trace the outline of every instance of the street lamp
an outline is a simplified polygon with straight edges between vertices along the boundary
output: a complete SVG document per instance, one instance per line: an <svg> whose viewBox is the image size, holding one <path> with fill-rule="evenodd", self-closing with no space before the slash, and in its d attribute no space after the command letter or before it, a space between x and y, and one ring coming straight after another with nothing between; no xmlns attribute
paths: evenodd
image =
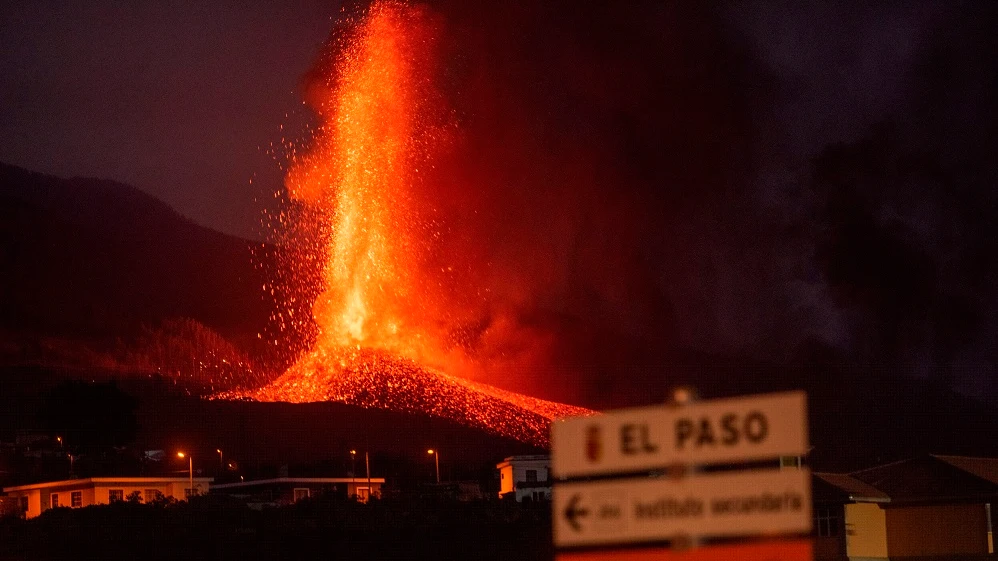
<svg viewBox="0 0 998 561"><path fill-rule="evenodd" d="M56 439L60 446L60 448L64 448L63 438L61 436L57 436Z"/></svg>
<svg viewBox="0 0 998 561"><path fill-rule="evenodd" d="M436 475L436 480L439 485L440 481L439 458L439 450L430 449L426 451L429 455L433 455L435 459Z"/></svg>
<svg viewBox="0 0 998 561"><path fill-rule="evenodd" d="M221 449L216 449L216 451L219 455L220 459L220 470L224 472L225 470L225 466L223 458L223 453Z"/></svg>
<svg viewBox="0 0 998 561"><path fill-rule="evenodd" d="M177 455L180 458L185 458L185 457L189 459L189 486L190 488L189 493L188 500L194 495L193 474L193 459L191 455L183 452L178 452Z"/></svg>
<svg viewBox="0 0 998 561"><path fill-rule="evenodd" d="M356 450L350 450L351 459L352 463L351 473L352 479L355 483L356 475L355 467L356 455Z"/></svg>

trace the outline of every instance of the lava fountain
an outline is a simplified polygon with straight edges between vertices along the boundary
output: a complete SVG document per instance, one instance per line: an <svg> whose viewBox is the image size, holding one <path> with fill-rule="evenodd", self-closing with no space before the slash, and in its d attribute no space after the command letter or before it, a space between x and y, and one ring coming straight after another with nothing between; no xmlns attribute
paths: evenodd
<svg viewBox="0 0 998 561"><path fill-rule="evenodd" d="M374 3L337 41L330 60L319 66L321 78L312 90L312 104L322 120L308 152L293 155L285 183L290 196L316 208L330 218L328 229L320 234L326 256L323 271L324 286L312 309L319 332L315 345L278 379L259 389L226 396L285 402L333 401L440 416L533 444L546 445L548 424L555 417L589 413L585 409L537 399L446 374L447 360L456 352L441 321L457 315L446 292L459 289L451 267L440 266L435 243L445 232L433 216L433 204L421 195L436 154L443 150L455 125L447 122L447 112L434 88L434 26L425 10L401 2L385 1Z"/></svg>

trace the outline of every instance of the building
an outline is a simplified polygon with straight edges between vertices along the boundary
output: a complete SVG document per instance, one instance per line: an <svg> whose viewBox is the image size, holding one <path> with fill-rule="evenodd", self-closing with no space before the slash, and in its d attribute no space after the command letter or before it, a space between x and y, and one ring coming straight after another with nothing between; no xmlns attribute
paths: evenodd
<svg viewBox="0 0 998 561"><path fill-rule="evenodd" d="M356 497L359 502L367 502L370 497L380 497L385 480L381 478L349 478L283 477L246 481L216 485L212 487L212 492L227 495L244 501L253 508L258 508L288 504L319 495L331 495L345 498Z"/></svg>
<svg viewBox="0 0 998 561"><path fill-rule="evenodd" d="M551 500L550 459L549 455L520 455L506 458L496 466L500 474L500 487L499 494L500 498L512 498L519 502L526 500L533 501Z"/></svg>
<svg viewBox="0 0 998 561"><path fill-rule="evenodd" d="M956 560L995 559L993 506L998 502L998 459L934 455L927 455L845 474L815 473L813 492L815 511L815 560L858 561L910 559Z"/></svg>
<svg viewBox="0 0 998 561"><path fill-rule="evenodd" d="M812 480L812 495L814 514L814 555L817 560L887 559L887 545L884 504L889 503L891 499L885 493L847 474L814 473Z"/></svg>
<svg viewBox="0 0 998 561"><path fill-rule="evenodd" d="M20 511L28 518L32 518L51 508L61 507L78 508L98 504L107 504L112 502L133 499L141 501L151 501L161 497L185 498L191 495L206 494L213 478L193 477L193 489L190 478L154 477L93 477L89 478L57 481L7 487L2 490L10 497L16 497L20 504Z"/></svg>

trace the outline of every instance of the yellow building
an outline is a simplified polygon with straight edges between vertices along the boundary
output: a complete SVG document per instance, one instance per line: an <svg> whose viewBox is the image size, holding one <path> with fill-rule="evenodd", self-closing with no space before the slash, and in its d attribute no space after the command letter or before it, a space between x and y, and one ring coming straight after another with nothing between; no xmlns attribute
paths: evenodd
<svg viewBox="0 0 998 561"><path fill-rule="evenodd" d="M998 501L998 459L934 455L928 455L845 474L815 473L813 489L815 516L815 560L820 561L866 561L928 558L934 561L949 560L998 559L995 553L993 507Z"/></svg>
<svg viewBox="0 0 998 561"><path fill-rule="evenodd" d="M66 480L8 487L2 489L8 496L16 498L20 504L20 510L26 518L32 518L51 508L63 507L76 508L127 500L133 496L144 503L162 497L173 497L181 501L192 494L200 495L207 494L212 478L194 477L192 490L190 478L136 477L93 477L81 479Z"/></svg>

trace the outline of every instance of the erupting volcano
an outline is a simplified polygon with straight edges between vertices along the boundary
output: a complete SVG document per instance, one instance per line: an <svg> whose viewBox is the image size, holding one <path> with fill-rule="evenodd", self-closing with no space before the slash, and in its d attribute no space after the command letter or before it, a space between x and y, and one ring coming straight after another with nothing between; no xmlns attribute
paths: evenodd
<svg viewBox="0 0 998 561"><path fill-rule="evenodd" d="M335 401L440 416L527 442L545 445L549 421L560 416L586 414L588 410L524 396L443 373L469 361L462 348L462 330L452 327L469 321L455 304L481 293L468 287L452 257L441 255L439 241L448 234L446 226L435 214L434 202L424 189L437 156L445 151L456 127L435 88L434 25L426 11L400 2L388 1L373 4L359 20L336 39L327 64L320 64L321 79L310 90L310 100L322 121L306 154L293 153L285 182L289 195L329 217L318 237L323 248L323 288L312 309L319 332L313 347L276 381L256 390L223 396L287 402Z"/></svg>

